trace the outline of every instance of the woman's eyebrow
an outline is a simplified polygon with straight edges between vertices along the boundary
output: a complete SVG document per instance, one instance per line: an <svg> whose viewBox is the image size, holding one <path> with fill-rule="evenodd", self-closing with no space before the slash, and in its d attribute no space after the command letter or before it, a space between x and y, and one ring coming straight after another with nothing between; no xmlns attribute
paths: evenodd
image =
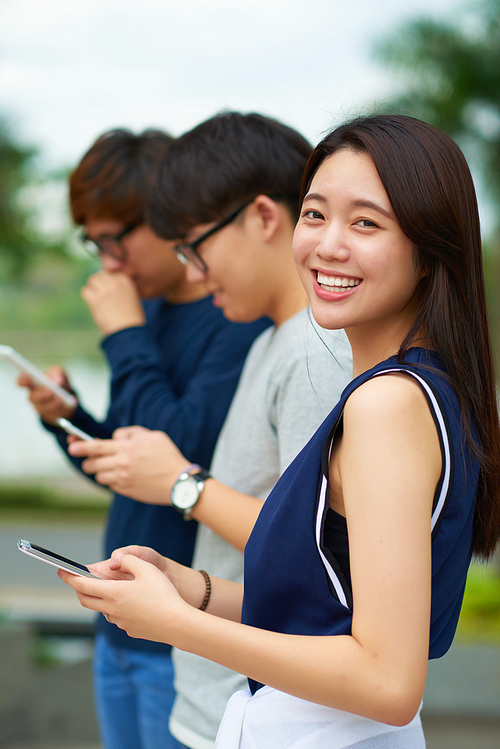
<svg viewBox="0 0 500 749"><path fill-rule="evenodd" d="M307 193L304 198L304 202L307 200L315 200L326 204L327 200L324 196L319 193Z"/></svg>
<svg viewBox="0 0 500 749"><path fill-rule="evenodd" d="M361 207L370 208L380 213L390 219L394 219L393 213L387 210L376 203L369 200L363 199L353 200L351 204L354 207Z"/></svg>

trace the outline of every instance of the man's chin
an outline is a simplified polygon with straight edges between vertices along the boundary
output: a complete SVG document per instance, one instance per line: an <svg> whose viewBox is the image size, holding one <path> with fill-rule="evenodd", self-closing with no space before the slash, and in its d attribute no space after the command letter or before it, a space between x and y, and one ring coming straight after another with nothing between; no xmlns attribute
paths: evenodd
<svg viewBox="0 0 500 749"><path fill-rule="evenodd" d="M158 290L153 289L149 288L145 288L137 284L136 284L139 295L142 300L149 300L157 298L166 295Z"/></svg>
<svg viewBox="0 0 500 749"><path fill-rule="evenodd" d="M231 322L244 324L253 322L259 319L259 315L246 314L241 311L239 311L229 308L231 307L223 306L225 307L220 307L223 314L226 319Z"/></svg>

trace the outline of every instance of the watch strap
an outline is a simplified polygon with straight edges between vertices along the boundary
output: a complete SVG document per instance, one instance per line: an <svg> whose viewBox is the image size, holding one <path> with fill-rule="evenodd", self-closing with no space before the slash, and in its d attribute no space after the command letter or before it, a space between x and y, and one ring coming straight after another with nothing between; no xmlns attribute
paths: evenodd
<svg viewBox="0 0 500 749"><path fill-rule="evenodd" d="M196 473L189 474L192 478L196 478L198 480L204 481L212 477L209 471L205 469L198 466L196 467L199 469Z"/></svg>
<svg viewBox="0 0 500 749"><path fill-rule="evenodd" d="M180 473L173 483L172 487L173 486L185 475L183 474L188 474L189 476L190 471L195 470L193 469L201 470L201 466L198 464L191 464Z"/></svg>

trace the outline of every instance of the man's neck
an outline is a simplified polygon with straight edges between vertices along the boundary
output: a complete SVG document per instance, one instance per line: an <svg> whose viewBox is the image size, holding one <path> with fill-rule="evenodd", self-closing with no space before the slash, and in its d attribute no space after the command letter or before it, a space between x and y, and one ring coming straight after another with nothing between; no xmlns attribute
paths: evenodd
<svg viewBox="0 0 500 749"><path fill-rule="evenodd" d="M276 327L278 327L308 306L309 300L304 288L297 275L297 284L291 281L287 288L286 293L282 294L276 299L272 310L269 315Z"/></svg>

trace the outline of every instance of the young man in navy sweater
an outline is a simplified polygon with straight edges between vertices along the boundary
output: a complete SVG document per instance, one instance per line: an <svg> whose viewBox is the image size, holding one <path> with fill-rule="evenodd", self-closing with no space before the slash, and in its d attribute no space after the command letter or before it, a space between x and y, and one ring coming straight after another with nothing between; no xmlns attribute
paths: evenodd
<svg viewBox="0 0 500 749"><path fill-rule="evenodd" d="M18 383L31 389L30 398L48 428L66 452L66 434L55 425L56 418L63 416L92 436L108 439L116 428L134 424L166 432L180 449L202 465L209 465L215 444L233 395L247 351L258 334L270 323L262 319L247 326L228 322L207 295L204 284L187 283L184 268L173 251L174 242L158 238L145 222L146 195L159 160L167 158L172 138L152 129L137 136L125 130L113 130L100 136L70 177L70 203L74 221L83 227L83 242L101 261L102 269L90 277L81 293L103 337L102 346L111 370L110 406L104 422L98 422L78 404L76 408L67 407L46 388L35 386L27 376L21 376ZM169 734L168 721L173 699L173 668L168 645L133 639L100 616L98 620L94 669L96 704L105 749L145 749L178 747L178 742ZM187 523L174 508L140 503L116 493L111 504L105 538L105 554L120 546L137 543L155 547L183 564L191 564L197 523ZM62 386L73 391L63 368L54 366L47 373ZM81 460L71 459L79 469Z"/></svg>

